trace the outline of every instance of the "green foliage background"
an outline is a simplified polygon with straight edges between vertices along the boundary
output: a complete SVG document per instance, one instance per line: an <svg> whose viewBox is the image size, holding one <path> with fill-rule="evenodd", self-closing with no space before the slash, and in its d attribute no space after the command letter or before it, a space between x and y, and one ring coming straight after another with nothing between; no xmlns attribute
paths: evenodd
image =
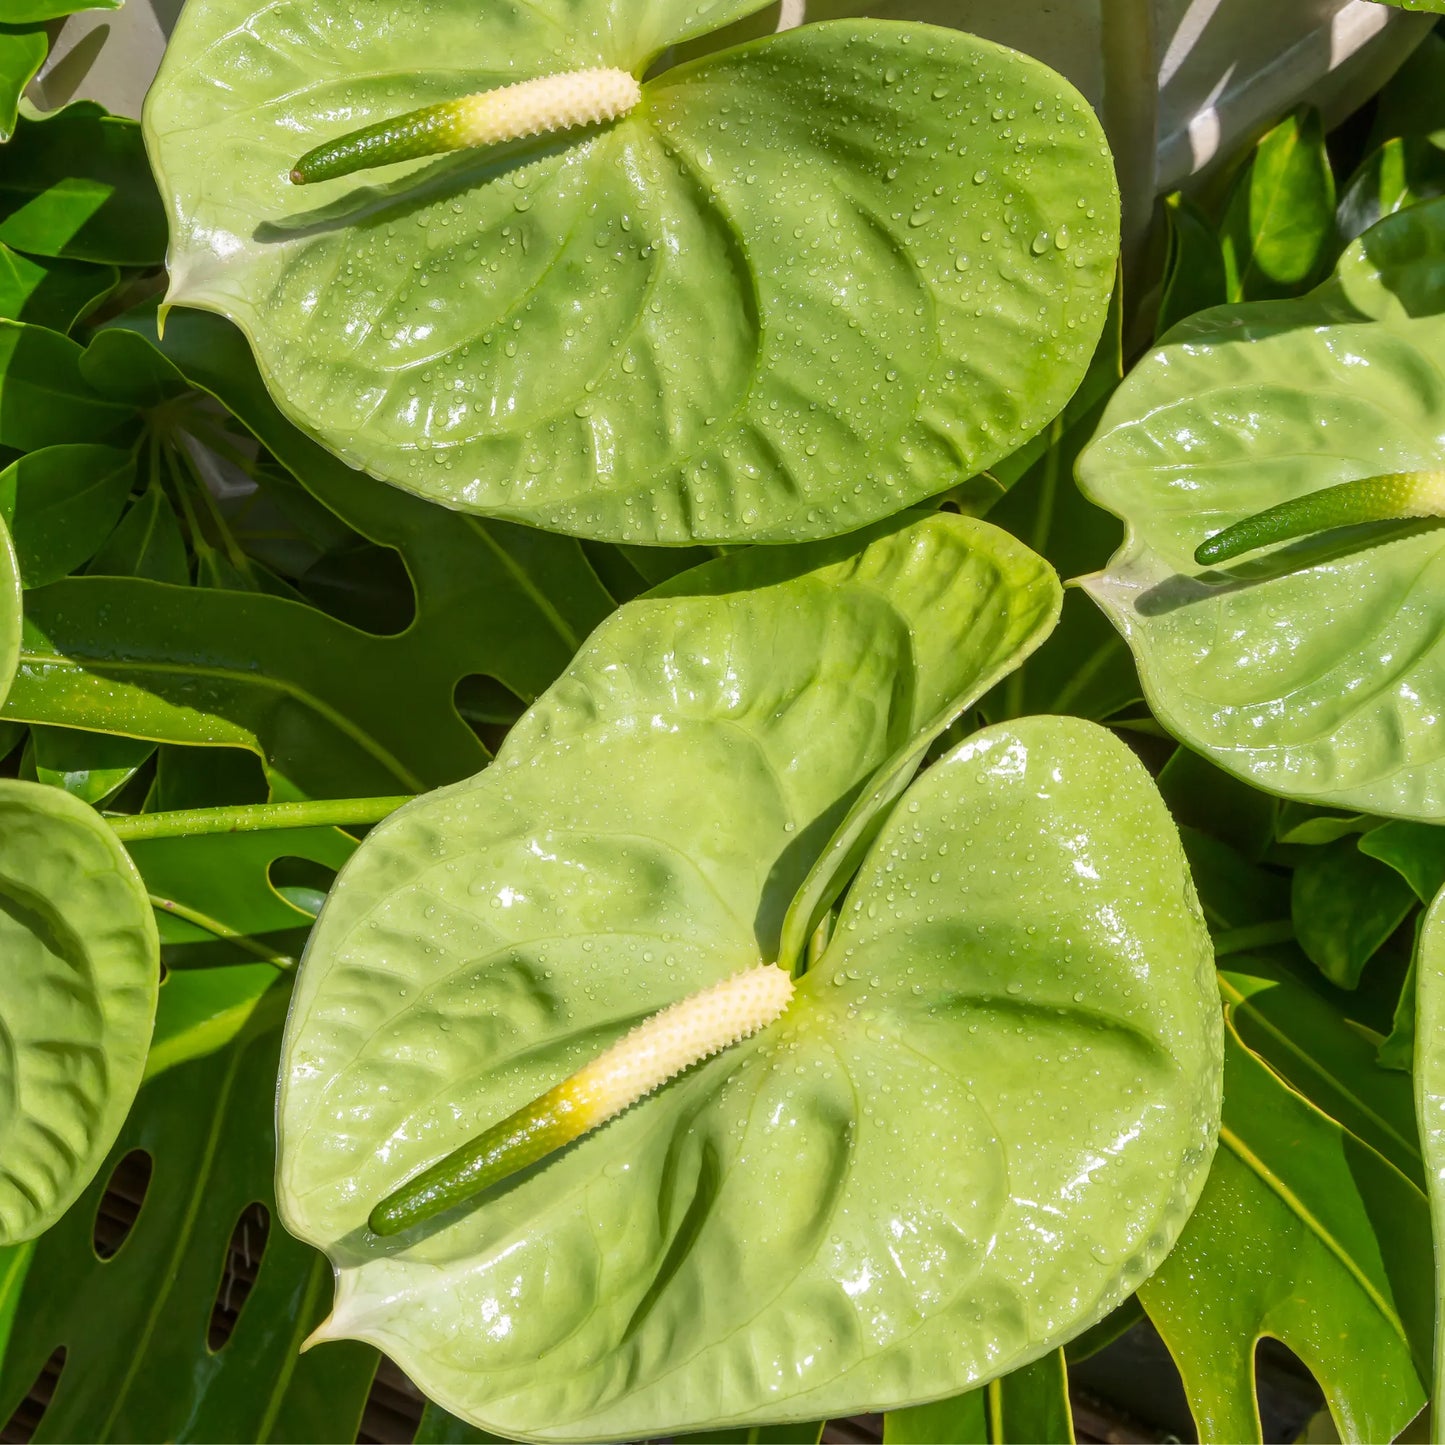
<svg viewBox="0 0 1445 1445"><path fill-rule="evenodd" d="M135 126L83 102L47 119L16 112L19 94L44 57L44 22L65 7L25 3L0 28L0 205L0 513L14 538L0 621L0 660L19 669L0 718L5 771L118 815L412 793L472 776L490 759L511 725L617 605L712 555L576 541L438 508L351 471L290 425L264 390L243 338L219 318L178 311L156 332L166 227ZM1058 711L1110 726L1149 763L1182 834L1215 945L1227 1048L1224 1129L1206 1192L1176 1251L1108 1327L970 1396L889 1415L888 1442L1070 1440L1067 1367L1147 1313L1175 1360L1203 1440L1260 1440L1254 1347L1265 1335L1284 1341L1318 1379L1343 1439L1392 1439L1426 1403L1433 1358L1429 1176L1440 1165L1439 920L1425 909L1445 881L1438 827L1276 800L1175 745L1146 707L1127 646L1077 589L1050 641L937 743L935 755L982 723ZM53 1230L0 1251L0 1421L13 1415L60 1348L65 1359L36 1439L354 1440L379 1357L356 1343L296 1352L328 1306L331 1273L324 1257L274 1225L229 1339L213 1350L206 1334L237 1223L256 1203L275 1211L273 1090L292 969L332 877L357 847L358 826L162 837L128 844L158 924L165 974L143 1084L105 1164ZM1158 334L1212 304L1295 298L1326 277L1346 244L1379 218L1445 192L1436 98L1445 86L1445 42L1432 38L1383 96L1364 156L1332 155L1314 115L1287 116L1242 162L1222 195L1169 199ZM937 506L983 512L1073 577L1104 565L1121 529L1073 486L1073 465L1125 370L1124 325L1142 298L1125 297L1078 395L1040 440ZM116 1167L140 1149L154 1166L134 1227L111 1257L97 1255L95 1221ZM417 1440L486 1439L430 1406ZM817 1440L819 1424L752 1432L756 1440Z"/></svg>

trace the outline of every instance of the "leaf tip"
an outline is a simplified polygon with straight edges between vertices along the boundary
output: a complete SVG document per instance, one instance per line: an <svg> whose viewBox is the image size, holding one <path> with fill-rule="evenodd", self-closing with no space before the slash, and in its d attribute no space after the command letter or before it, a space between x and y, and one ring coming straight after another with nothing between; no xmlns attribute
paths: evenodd
<svg viewBox="0 0 1445 1445"><path fill-rule="evenodd" d="M334 1309L301 1343L298 1350L298 1354L304 1354L317 1345L345 1337L336 1330L336 1317Z"/></svg>

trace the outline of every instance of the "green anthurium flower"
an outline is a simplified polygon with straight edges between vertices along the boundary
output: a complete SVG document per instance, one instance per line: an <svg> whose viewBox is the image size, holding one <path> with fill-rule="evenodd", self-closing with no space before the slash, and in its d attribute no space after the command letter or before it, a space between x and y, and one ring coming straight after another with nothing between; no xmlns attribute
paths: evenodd
<svg viewBox="0 0 1445 1445"><path fill-rule="evenodd" d="M147 892L134 866L112 831L90 807L55 787L5 778L0 781L0 1246L38 1236L58 1220L99 1169L122 1126L140 1083L156 1010L160 971L157 930Z"/></svg>
<svg viewBox="0 0 1445 1445"><path fill-rule="evenodd" d="M182 16L146 108L147 143L171 212L171 302L221 311L246 330L275 399L297 423L358 467L443 504L587 536L643 542L800 539L848 532L977 473L1036 433L1077 388L1103 324L1117 256L1119 200L1099 122L1067 82L1032 60L950 29L856 20L805 27L651 73L663 52L759 9L759 0L530 0L373 3L353 17L327 0L193 0Z"/></svg>
<svg viewBox="0 0 1445 1445"><path fill-rule="evenodd" d="M1437 360L1445 344L1445 293L1439 261L1445 206L1435 201L1389 217L1347 248L1332 279L1302 300L1213 308L1175 327L1120 387L1077 471L1082 490L1128 523L1127 540L1107 568L1084 584L1129 641L1155 715L1180 739L1255 786L1284 796L1360 812L1435 821L1445 818L1445 572L1444 397Z"/></svg>
<svg viewBox="0 0 1445 1445"><path fill-rule="evenodd" d="M366 838L324 907L297 984L282 1057L278 1202L290 1229L328 1252L339 1274L336 1306L317 1338L360 1338L381 1346L443 1407L507 1437L589 1442L889 1408L951 1395L1038 1357L1100 1318L1133 1291L1169 1249L1202 1186L1218 1124L1222 1032L1209 944L1175 830L1149 777L1122 745L1088 722L1042 717L979 732L898 793L939 729L1040 642L1057 617L1058 585L1044 562L989 525L941 514L843 544L723 558L618 611L516 727L489 770L406 806ZM627 1077L668 1073L679 1031L697 1029L686 1057L715 1052L559 1151L441 1213L367 1222L377 1203L507 1115L592 1073L632 1028L660 1054ZM791 921L846 886L830 942Z"/></svg>

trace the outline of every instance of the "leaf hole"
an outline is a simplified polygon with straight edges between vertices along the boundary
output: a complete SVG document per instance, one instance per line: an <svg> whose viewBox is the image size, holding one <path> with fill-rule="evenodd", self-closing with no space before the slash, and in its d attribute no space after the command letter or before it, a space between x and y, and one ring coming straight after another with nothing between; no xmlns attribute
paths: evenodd
<svg viewBox="0 0 1445 1445"><path fill-rule="evenodd" d="M356 1439L357 1445L384 1445L388 1442L409 1441L415 1436L426 1403L425 1398L399 1367L383 1354L379 1360L366 1401Z"/></svg>
<svg viewBox="0 0 1445 1445"><path fill-rule="evenodd" d="M313 917L317 915L336 877L336 870L311 859L294 856L284 856L273 860L268 870L268 878L273 889L289 903Z"/></svg>
<svg viewBox="0 0 1445 1445"><path fill-rule="evenodd" d="M1267 1336L1260 1339L1255 1349L1255 1378L1257 1398L1266 1439L1292 1440L1299 1439L1312 1418L1326 1406L1323 1391L1309 1369L1299 1357L1277 1338Z"/></svg>
<svg viewBox="0 0 1445 1445"><path fill-rule="evenodd" d="M0 1431L0 1445L28 1445L33 1438L51 1402L66 1361L67 1349L63 1345L54 1350L44 1364L27 1394Z"/></svg>
<svg viewBox="0 0 1445 1445"><path fill-rule="evenodd" d="M490 752L495 753L511 727L524 712L527 704L497 679L481 674L470 674L460 679L454 690L454 703L458 712Z"/></svg>
<svg viewBox="0 0 1445 1445"><path fill-rule="evenodd" d="M95 1254L102 1261L109 1260L117 1254L135 1226L151 1182L153 1171L153 1158L146 1150L133 1149L117 1162L98 1204L92 1232L92 1243Z"/></svg>
<svg viewBox="0 0 1445 1445"><path fill-rule="evenodd" d="M270 1225L270 1212L263 1203L253 1202L242 1211L231 1234L217 1291L211 1310L207 1334L208 1349L213 1353L222 1349L232 1337L241 1313L255 1283L268 1240Z"/></svg>

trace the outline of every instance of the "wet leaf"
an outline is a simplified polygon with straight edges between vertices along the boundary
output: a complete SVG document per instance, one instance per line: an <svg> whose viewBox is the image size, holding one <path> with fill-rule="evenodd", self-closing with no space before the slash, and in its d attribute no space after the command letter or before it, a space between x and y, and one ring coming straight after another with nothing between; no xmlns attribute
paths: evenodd
<svg viewBox="0 0 1445 1445"><path fill-rule="evenodd" d="M287 178L300 152L337 133L423 104L570 68L617 66L641 76L661 49L759 8L759 0L675 10L643 0L553 0L479 17L470 0L376 10L360 43L333 27L327 0L279 11L244 0L219 1L184 12L146 107L146 129L173 221L171 302L220 311L247 332L269 386L287 415L354 465L445 505L612 541L788 540L844 533L966 480L1033 437L1078 387L1104 320L1117 255L1118 197L1102 133L1091 110L1067 83L1030 59L954 31L856 20L805 27L668 68L644 81L642 103L621 121L486 152L465 152L299 189ZM485 57L463 72L437 66L447 53Z"/></svg>
<svg viewBox="0 0 1445 1445"><path fill-rule="evenodd" d="M1445 288L1438 262L1443 202L1437 200L1389 217L1348 248L1333 279L1307 299L1207 311L1182 325L1130 375L1116 395L1077 473L1087 495L1126 520L1127 540L1107 568L1084 584L1129 641L1154 714L1175 736L1256 787L1315 805L1429 821L1445 816L1445 742L1435 721L1445 701L1436 643L1445 625L1445 588L1437 578L1445 533L1435 521L1343 527L1212 569L1194 563L1194 549L1221 528L1284 500L1358 477L1438 466L1445 397L1434 360L1445 336Z"/></svg>
<svg viewBox="0 0 1445 1445"><path fill-rule="evenodd" d="M7 778L0 785L0 1015L0 1243L10 1244L37 1236L54 1223L90 1181L121 1127L138 1087L155 1013L159 966L155 925L139 876L112 832L92 810L57 789Z"/></svg>
<svg viewBox="0 0 1445 1445"><path fill-rule="evenodd" d="M841 906L840 925L779 1024L699 1068L470 1210L383 1243L358 1228L379 1195L663 1005L774 952L799 881L838 853L828 834L875 768L890 776L910 744L1034 646L1057 605L1040 563L995 528L941 514L880 537L854 558L839 544L785 560L762 548L706 566L606 623L479 778L413 803L373 830L328 900L301 973L283 1068L281 1196L288 1226L329 1250L341 1270L337 1305L324 1333L378 1342L444 1408L498 1433L581 1440L799 1421L955 1396L1085 1329L1130 1294L1181 1225L1211 1149L1219 1021L1209 950L1172 825L1145 772L1108 733L1072 719L1032 719L983 732L928 770L889 812ZM460 1317L497 1320L489 1333L454 1328Z"/></svg>

